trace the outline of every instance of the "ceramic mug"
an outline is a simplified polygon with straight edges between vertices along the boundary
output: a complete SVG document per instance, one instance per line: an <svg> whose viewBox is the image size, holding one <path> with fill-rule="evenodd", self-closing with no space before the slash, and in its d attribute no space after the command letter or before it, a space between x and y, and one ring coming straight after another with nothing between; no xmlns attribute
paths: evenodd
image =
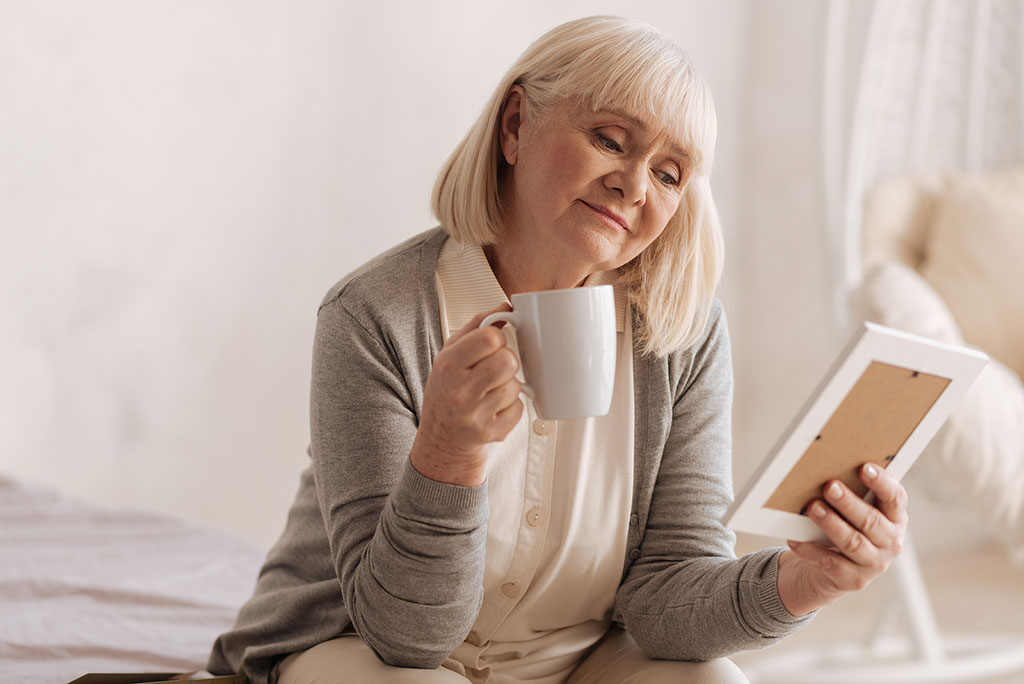
<svg viewBox="0 0 1024 684"><path fill-rule="evenodd" d="M523 293L511 295L512 311L491 314L482 321L480 328L501 321L510 324L515 330L521 364L526 381L522 391L533 400L539 417L552 420L606 415L610 408L614 384L616 360L616 315L612 285L597 286Z"/></svg>

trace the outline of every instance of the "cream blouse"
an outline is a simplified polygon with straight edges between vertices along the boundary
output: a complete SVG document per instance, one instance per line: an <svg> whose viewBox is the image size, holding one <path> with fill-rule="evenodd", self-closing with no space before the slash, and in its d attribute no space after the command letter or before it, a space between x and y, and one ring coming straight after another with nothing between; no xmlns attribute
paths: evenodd
<svg viewBox="0 0 1024 684"><path fill-rule="evenodd" d="M489 502L483 604L470 634L443 665L479 684L509 684L528 681L535 684L561 684L590 648L609 628L615 594L621 578L630 513L633 471L634 417L631 325L626 294L613 271L590 275L583 286L610 284L614 286L618 335L616 375L611 409L605 417L551 421L538 419L532 400L522 396L526 409L520 421L503 442L489 445L487 487ZM467 324L473 316L508 301L479 246L460 245L450 238L441 249L436 278L444 339ZM518 354L513 330L504 328L510 348Z"/></svg>

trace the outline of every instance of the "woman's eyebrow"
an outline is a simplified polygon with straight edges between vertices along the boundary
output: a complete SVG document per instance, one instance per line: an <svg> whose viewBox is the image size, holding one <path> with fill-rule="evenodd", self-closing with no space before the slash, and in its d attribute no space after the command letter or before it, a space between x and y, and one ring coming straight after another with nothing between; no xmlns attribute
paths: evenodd
<svg viewBox="0 0 1024 684"><path fill-rule="evenodd" d="M623 119L632 126L637 128L644 132L648 131L648 126L642 121L622 111L614 109L600 109L602 110L591 111L590 113L597 116L604 115L611 115Z"/></svg>

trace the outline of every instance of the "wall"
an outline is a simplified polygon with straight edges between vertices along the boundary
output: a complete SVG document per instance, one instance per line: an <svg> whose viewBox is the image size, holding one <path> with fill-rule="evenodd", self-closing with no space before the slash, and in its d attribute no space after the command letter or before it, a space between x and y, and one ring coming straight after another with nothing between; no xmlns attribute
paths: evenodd
<svg viewBox="0 0 1024 684"><path fill-rule="evenodd" d="M822 67L826 3L809 0L788 0L784 2L750 3L743 93L746 97L739 131L744 152L740 183L743 200L737 207L740 222L731 267L741 275L734 317L742 321L734 350L737 400L735 406L735 473L737 486L745 481L806 401L842 345L837 334L823 199L822 162Z"/></svg>
<svg viewBox="0 0 1024 684"><path fill-rule="evenodd" d="M772 192L751 195L745 187L775 174L752 154L771 144L769 132L747 139L751 104L768 97L765 83L750 91L751 45L758 60L782 47L789 61L804 56L780 34L813 3L782 4L782 17L742 0L659 2L396 3L228 1L52 1L0 5L0 240L0 472L117 505L154 507L234 530L267 545L278 535L300 471L306 462L309 359L316 306L331 283L375 253L432 224L426 204L435 171L464 132L501 74L531 39L561 21L588 14L617 13L648 20L671 34L691 52L716 94L722 139L714 179L732 258L722 292L740 351L752 360L738 360L739 403L778 399L756 379L781 356L786 364L801 365L773 311L796 313L801 332L812 328L815 309L780 303L794 292L813 291L816 271L759 262L774 230L801 241L812 227L791 225L792 212L770 208ZM741 454L756 453L781 407L740 411L755 427L740 430ZM794 136L810 116L791 122L784 108L771 114L770 124ZM779 279L778 301L744 300L771 279ZM814 12L794 29L801 42L814 32ZM810 187L789 199L803 221ZM801 156L793 173L814 172ZM774 332L767 348L753 342Z"/></svg>

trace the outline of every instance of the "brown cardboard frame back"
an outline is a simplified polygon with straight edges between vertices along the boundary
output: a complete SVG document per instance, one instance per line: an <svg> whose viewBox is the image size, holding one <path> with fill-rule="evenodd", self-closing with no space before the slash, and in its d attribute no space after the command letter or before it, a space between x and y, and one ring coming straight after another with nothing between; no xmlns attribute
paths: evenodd
<svg viewBox="0 0 1024 684"><path fill-rule="evenodd" d="M833 479L841 480L862 498L869 492L857 473L858 467L869 461L886 468L950 383L950 379L880 362L873 361L766 503L769 508L800 514L811 500L821 496L823 486Z"/></svg>

